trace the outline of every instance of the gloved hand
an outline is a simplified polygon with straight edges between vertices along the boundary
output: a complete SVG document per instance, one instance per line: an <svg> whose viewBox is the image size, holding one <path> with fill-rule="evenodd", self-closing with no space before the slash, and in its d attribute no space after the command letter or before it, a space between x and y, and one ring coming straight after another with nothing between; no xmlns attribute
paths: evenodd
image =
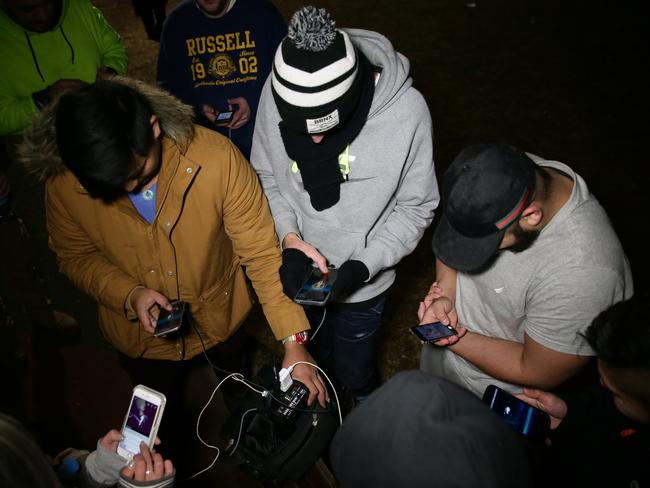
<svg viewBox="0 0 650 488"><path fill-rule="evenodd" d="M330 298L331 301L337 301L344 298L361 287L365 281L369 278L369 270L363 262L356 260L348 260L341 265L331 291Z"/></svg>
<svg viewBox="0 0 650 488"><path fill-rule="evenodd" d="M300 250L292 248L283 249L282 256L282 264L279 269L279 273L283 288L284 293L293 300L296 294L311 272L312 266L312 260Z"/></svg>

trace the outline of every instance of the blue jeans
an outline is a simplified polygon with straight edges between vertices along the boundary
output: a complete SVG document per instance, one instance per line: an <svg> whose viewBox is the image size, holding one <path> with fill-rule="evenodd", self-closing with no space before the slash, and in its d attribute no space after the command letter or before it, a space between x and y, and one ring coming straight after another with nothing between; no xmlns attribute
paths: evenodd
<svg viewBox="0 0 650 488"><path fill-rule="evenodd" d="M309 351L317 362L328 374L333 382L351 391L356 396L366 396L377 386L378 376L375 364L375 346L385 304L385 296L368 309L348 309L335 305L323 307L306 306L305 311L311 325L312 339L309 344ZM317 333L313 335L321 321L325 312L325 318Z"/></svg>

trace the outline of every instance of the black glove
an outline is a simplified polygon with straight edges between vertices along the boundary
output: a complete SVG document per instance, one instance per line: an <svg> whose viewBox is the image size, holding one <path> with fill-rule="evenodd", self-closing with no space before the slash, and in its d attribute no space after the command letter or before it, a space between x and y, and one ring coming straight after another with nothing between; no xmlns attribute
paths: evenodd
<svg viewBox="0 0 650 488"><path fill-rule="evenodd" d="M289 248L282 251L282 264L279 269L279 273L284 293L293 300L296 294L309 275L312 269L312 260L300 250Z"/></svg>
<svg viewBox="0 0 650 488"><path fill-rule="evenodd" d="M337 301L349 295L353 292L360 288L369 277L369 270L363 262L356 260L350 260L343 263L338 270L337 276L332 288L330 296L330 300Z"/></svg>

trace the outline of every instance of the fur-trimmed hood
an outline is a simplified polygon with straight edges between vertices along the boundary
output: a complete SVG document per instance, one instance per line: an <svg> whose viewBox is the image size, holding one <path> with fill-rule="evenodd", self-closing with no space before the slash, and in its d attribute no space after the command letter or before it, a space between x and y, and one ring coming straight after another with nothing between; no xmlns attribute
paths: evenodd
<svg viewBox="0 0 650 488"><path fill-rule="evenodd" d="M24 165L28 172L36 176L39 180L44 181L50 177L64 172L66 168L59 154L56 142L56 129L55 118L58 102L53 102L44 109L41 113L24 132L22 141L18 148L18 161ZM125 77L115 76L111 80L128 86L140 92L150 103L154 113L158 118L163 135L171 139L179 146L181 153L185 152L194 135L193 119L194 115L193 108L160 88L148 84L141 81Z"/></svg>

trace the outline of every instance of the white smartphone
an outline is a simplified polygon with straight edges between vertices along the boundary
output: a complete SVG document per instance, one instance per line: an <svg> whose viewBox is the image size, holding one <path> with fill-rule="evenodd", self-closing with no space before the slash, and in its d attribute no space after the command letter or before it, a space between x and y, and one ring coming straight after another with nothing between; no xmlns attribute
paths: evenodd
<svg viewBox="0 0 650 488"><path fill-rule="evenodd" d="M166 401L165 395L143 385L137 385L133 390L129 407L126 414L121 432L123 437L118 446L117 454L126 459L130 459L140 452L140 443L144 442L151 448L153 447L164 409Z"/></svg>

